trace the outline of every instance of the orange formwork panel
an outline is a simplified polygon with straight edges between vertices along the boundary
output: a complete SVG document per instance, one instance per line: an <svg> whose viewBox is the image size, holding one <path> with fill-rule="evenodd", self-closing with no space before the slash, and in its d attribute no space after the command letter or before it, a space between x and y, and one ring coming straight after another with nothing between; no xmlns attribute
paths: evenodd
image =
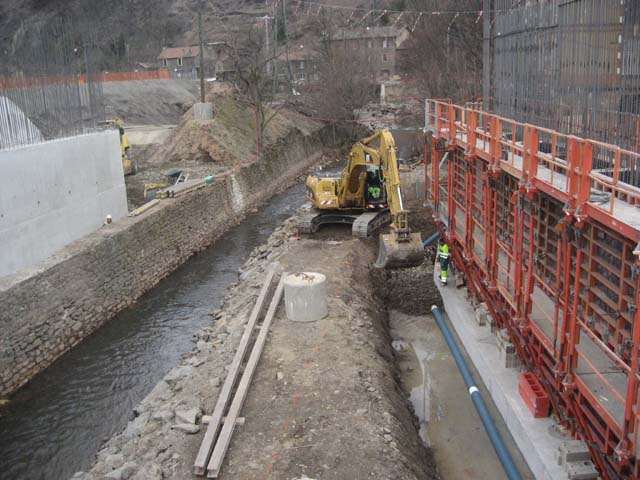
<svg viewBox="0 0 640 480"><path fill-rule="evenodd" d="M432 145L425 145L426 195L441 234L450 243L456 267L464 272L470 292L485 301L498 326L507 330L521 359L546 392L553 414L572 435L585 441L603 477L640 479L639 444L640 423L638 358L640 345L640 247L640 155L611 145L562 134L438 100L426 100L426 129L432 133Z"/></svg>

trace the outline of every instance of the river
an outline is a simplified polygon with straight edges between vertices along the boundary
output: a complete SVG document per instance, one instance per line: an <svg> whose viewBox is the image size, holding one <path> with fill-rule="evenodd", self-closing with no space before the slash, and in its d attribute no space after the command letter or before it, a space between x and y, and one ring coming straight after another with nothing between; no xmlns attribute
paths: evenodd
<svg viewBox="0 0 640 480"><path fill-rule="evenodd" d="M66 480L77 471L88 469L101 445L109 438L124 428L135 407L179 360L182 354L191 350L193 335L212 322L211 312L220 306L227 287L238 280L238 270L255 247L265 242L275 227L291 215L304 201L304 185L299 184L276 196L256 213L250 215L239 225L229 230L214 245L194 256L131 307L123 311L40 374L15 394L10 403L0 414L0 479Z"/></svg>

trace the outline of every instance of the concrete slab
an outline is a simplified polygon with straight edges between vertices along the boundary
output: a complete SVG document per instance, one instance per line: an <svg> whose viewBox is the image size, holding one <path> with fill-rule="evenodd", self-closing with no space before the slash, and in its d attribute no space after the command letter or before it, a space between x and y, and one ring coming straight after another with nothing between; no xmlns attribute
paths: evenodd
<svg viewBox="0 0 640 480"><path fill-rule="evenodd" d="M210 103L195 103L193 109L194 119L200 121L207 121L213 119L213 105Z"/></svg>
<svg viewBox="0 0 640 480"><path fill-rule="evenodd" d="M111 215L114 221L127 215L127 203L119 139L117 130L107 130L1 151L0 156L5 181L0 189L0 244L3 248L0 252L0 277L14 274L23 269L33 267L71 242L101 227L107 215Z"/></svg>
<svg viewBox="0 0 640 480"><path fill-rule="evenodd" d="M518 392L519 371L515 369L506 369L500 365L495 335L475 322L475 311L466 299L462 290L455 289L452 285L443 287L437 282L442 297L444 306L453 327L491 395L493 400L536 479L541 480L567 480L567 474L557 462L557 451L566 439L555 433L554 422L551 418L534 419L522 400Z"/></svg>

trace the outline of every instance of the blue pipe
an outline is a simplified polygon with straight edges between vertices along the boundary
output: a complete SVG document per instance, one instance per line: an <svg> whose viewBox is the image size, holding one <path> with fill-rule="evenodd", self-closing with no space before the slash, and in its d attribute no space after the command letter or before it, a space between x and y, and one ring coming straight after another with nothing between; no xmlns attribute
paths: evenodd
<svg viewBox="0 0 640 480"><path fill-rule="evenodd" d="M423 248L426 248L434 242L440 239L441 235L439 231L437 231L433 234L423 242Z"/></svg>
<svg viewBox="0 0 640 480"><path fill-rule="evenodd" d="M437 306L433 305L431 309L434 316L453 355L456 363L462 375L476 409L480 417L497 455L509 480L521 480L521 476L514 463L512 458L505 445L488 411L471 373L454 339L450 330Z"/></svg>

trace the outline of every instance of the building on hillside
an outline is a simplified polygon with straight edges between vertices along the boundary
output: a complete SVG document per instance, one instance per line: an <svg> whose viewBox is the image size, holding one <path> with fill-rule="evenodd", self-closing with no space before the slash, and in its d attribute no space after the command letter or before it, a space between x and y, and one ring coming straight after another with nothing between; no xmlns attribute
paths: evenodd
<svg viewBox="0 0 640 480"><path fill-rule="evenodd" d="M306 84L318 80L318 63L319 53L314 49L304 45L290 46L288 53L284 51L278 56L279 62L278 67L282 76L288 76L289 72L288 68L291 67L291 80L293 84Z"/></svg>
<svg viewBox="0 0 640 480"><path fill-rule="evenodd" d="M397 73L397 53L410 35L406 28L384 27L368 27L348 29L342 29L329 39L331 50L345 52L351 55L357 55L366 60L369 66L371 76L378 81L384 81L392 79Z"/></svg>
<svg viewBox="0 0 640 480"><path fill-rule="evenodd" d="M199 60L200 50L198 46L188 46L184 47L164 47L157 59L159 68L168 69L172 75L177 77L190 76L197 76L199 69Z"/></svg>
<svg viewBox="0 0 640 480"><path fill-rule="evenodd" d="M188 47L178 47L164 48L158 57L158 64L159 68L169 70L173 76L177 77L196 78L199 74L199 58L200 50L198 46L192 46ZM220 81L228 81L232 79L235 73L235 65L232 59L225 50L225 42L212 42L205 46L203 58L205 71L205 75Z"/></svg>
<svg viewBox="0 0 640 480"><path fill-rule="evenodd" d="M230 81L235 77L236 66L232 58L225 50L227 44L223 41L213 42L207 44L205 51L205 65L209 65L211 66L210 70L217 81Z"/></svg>

